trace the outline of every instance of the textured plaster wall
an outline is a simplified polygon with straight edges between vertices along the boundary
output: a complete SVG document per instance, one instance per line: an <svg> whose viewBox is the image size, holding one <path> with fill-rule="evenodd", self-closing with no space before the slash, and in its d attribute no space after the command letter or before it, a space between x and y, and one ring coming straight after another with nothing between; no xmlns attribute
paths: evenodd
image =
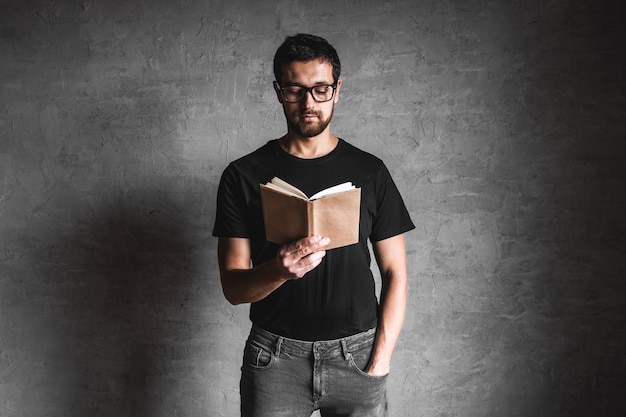
<svg viewBox="0 0 626 417"><path fill-rule="evenodd" d="M626 169L625 30L619 2L512 1L209 1L27 1L5 0L0 3L0 417L156 417L237 416L240 355L249 326L246 306L231 307L221 294L211 233L217 182L227 162L284 133L285 125L271 87L271 57L284 36L302 31L320 34L336 45L344 63L344 86L333 124L334 132L386 161L404 196L418 228L407 236L411 289L404 333L397 348L390 383L391 416L457 417L620 416L626 412L624 381L626 377Z"/></svg>

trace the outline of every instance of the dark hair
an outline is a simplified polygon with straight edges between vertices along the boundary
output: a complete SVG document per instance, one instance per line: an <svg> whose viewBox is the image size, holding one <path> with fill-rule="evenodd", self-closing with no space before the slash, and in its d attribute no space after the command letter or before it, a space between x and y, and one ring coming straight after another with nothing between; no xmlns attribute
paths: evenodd
<svg viewBox="0 0 626 417"><path fill-rule="evenodd" d="M287 37L283 44L278 48L274 57L274 73L276 80L280 83L282 80L282 65L297 61L309 61L315 59L320 59L324 62L330 63L333 69L332 72L335 84L338 81L341 70L341 64L336 50L324 39L318 36L307 34L299 34Z"/></svg>

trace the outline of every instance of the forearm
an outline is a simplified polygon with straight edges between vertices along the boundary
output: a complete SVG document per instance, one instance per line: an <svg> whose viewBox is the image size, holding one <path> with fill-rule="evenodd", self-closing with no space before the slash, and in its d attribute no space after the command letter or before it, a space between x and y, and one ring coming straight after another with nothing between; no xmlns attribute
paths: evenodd
<svg viewBox="0 0 626 417"><path fill-rule="evenodd" d="M222 286L225 298L232 304L250 303L262 300L288 280L279 275L273 259L254 268L244 269L233 269L221 271L221 276Z"/></svg>
<svg viewBox="0 0 626 417"><path fill-rule="evenodd" d="M381 274L382 284L380 299L379 315L377 335L368 372L373 375L383 375L389 372L392 354L400 334L405 316L408 288L405 244L403 235L398 235L391 238L374 243L374 250Z"/></svg>
<svg viewBox="0 0 626 417"><path fill-rule="evenodd" d="M408 289L406 276L392 276L383 281L383 287L381 293L379 319L375 344L368 372L377 375L382 375L389 372L393 352L400 334L404 320L406 308L407 294Z"/></svg>
<svg viewBox="0 0 626 417"><path fill-rule="evenodd" d="M240 238L220 238L218 242L218 257L222 287L226 299L233 304L251 303L262 300L282 285L288 280L301 279L306 273L319 265L325 255L323 248L329 243L329 239L318 236L313 236L298 240L280 247L275 257L253 268L250 267L250 244L248 239Z"/></svg>

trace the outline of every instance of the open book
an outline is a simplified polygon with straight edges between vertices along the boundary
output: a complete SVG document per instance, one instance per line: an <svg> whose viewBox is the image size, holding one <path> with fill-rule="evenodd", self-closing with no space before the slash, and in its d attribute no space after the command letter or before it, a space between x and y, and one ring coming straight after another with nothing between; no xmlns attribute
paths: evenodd
<svg viewBox="0 0 626 417"><path fill-rule="evenodd" d="M331 187L321 191L310 197L297 188L278 178L274 177L269 183L260 185L264 220L267 240L279 244L287 243L308 236L316 235L329 237L332 242L324 249L331 249L358 243L359 239L359 228L361 189L348 182Z"/></svg>

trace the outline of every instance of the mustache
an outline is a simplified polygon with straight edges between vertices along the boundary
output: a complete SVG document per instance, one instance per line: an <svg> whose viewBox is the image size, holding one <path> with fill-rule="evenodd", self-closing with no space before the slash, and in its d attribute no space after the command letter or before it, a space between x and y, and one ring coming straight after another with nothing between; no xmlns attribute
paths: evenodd
<svg viewBox="0 0 626 417"><path fill-rule="evenodd" d="M317 111L311 110L307 110L305 111L298 112L296 113L300 116L313 116L320 117L320 113Z"/></svg>

